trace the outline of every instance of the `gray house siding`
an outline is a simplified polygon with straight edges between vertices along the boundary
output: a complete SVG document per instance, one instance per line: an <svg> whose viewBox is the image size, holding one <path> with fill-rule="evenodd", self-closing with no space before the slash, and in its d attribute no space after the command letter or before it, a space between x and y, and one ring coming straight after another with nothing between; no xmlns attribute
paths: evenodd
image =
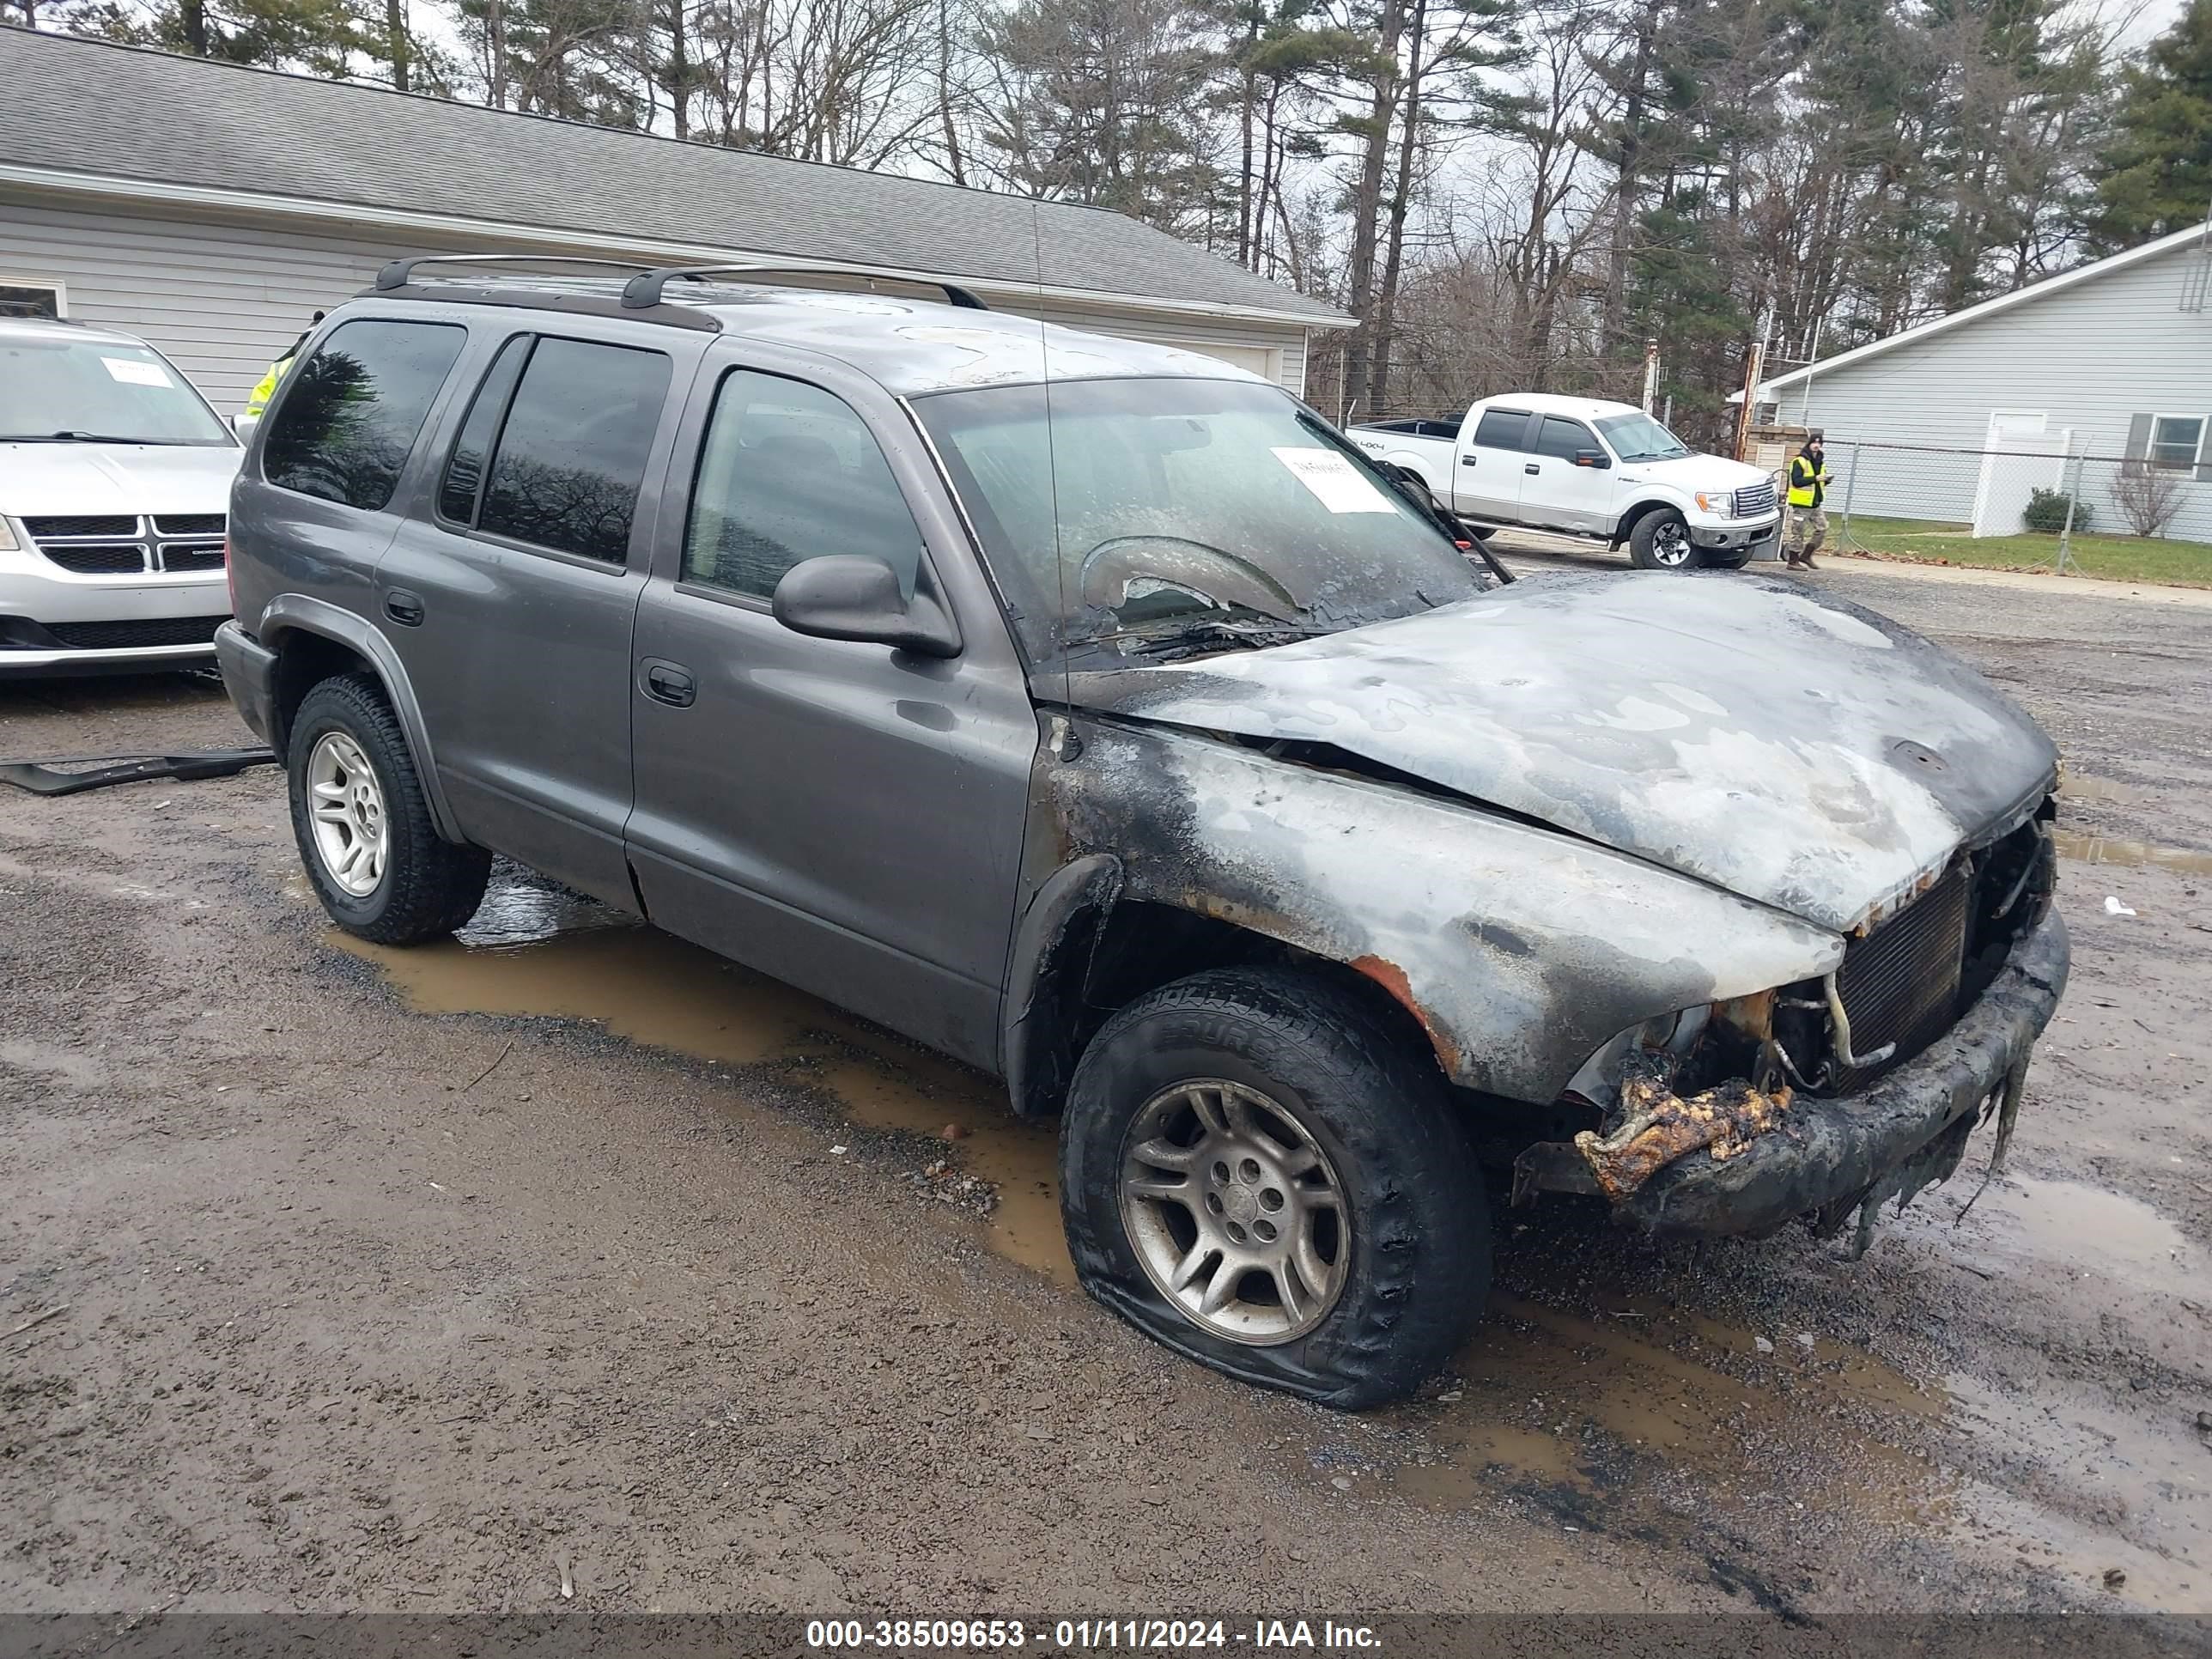
<svg viewBox="0 0 2212 1659"><path fill-rule="evenodd" d="M1991 413L2045 414L2048 432L2071 429L2075 452L2116 460L2127 455L2131 426L2141 415L2202 416L2212 422L2212 313L2179 310L2183 280L2195 250L2184 246L1905 345L1775 390L1779 418L1825 428L1837 480L1831 508L1850 495L1853 513L1965 522L1972 519L1981 456L1851 449L1852 441L1975 452L1984 449ZM2165 533L2174 538L2212 541L2212 469L2182 477L2183 507ZM2084 465L2082 494L2100 529L2122 530L2125 523L2109 491L2118 467L2109 462ZM2056 484L2056 458L1999 462Z"/></svg>
<svg viewBox="0 0 2212 1659"><path fill-rule="evenodd" d="M307 326L314 310L330 308L360 293L385 261L407 253L497 252L515 247L490 226L480 238L392 232L349 234L340 228L157 216L104 207L59 206L22 192L0 192L0 279L64 284L69 314L80 320L118 326L153 341L225 414L237 411L270 363ZM1209 351L1249 367L1262 362L1275 379L1296 393L1304 386L1306 331L1297 325L1082 307L1063 301L1034 313L1067 325ZM1031 307L999 301L997 307L1031 315Z"/></svg>

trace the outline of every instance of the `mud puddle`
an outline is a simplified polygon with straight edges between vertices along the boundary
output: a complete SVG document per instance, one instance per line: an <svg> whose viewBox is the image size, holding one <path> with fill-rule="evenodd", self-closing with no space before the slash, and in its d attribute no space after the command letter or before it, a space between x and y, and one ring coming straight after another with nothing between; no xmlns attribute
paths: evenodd
<svg viewBox="0 0 2212 1659"><path fill-rule="evenodd" d="M1420 1448L1384 1477L1407 1499L1428 1509L1466 1510L1503 1485L1589 1527L1615 1531L1790 1493L1791 1503L1891 1526L1924 1527L1946 1512L1949 1486L1890 1433L1836 1435L1837 1425L1940 1420L1948 1400L1857 1350L1804 1332L1753 1333L1652 1297L1598 1292L1592 1311L1568 1311L1516 1295L1494 1295L1485 1322L1452 1364L1457 1378L1417 1411Z"/></svg>
<svg viewBox="0 0 2212 1659"><path fill-rule="evenodd" d="M333 930L328 942L377 965L417 1012L555 1018L592 1022L627 1040L733 1067L769 1066L779 1079L825 1092L856 1127L927 1137L943 1149L915 1178L949 1197L963 1174L997 1188L985 1225L987 1240L1000 1254L1070 1285L1073 1281L1058 1213L1054 1130L1014 1118L994 1084L956 1063L908 1047L822 1001L580 896L527 882L496 884L473 920L450 940L401 951L377 947Z"/></svg>
<svg viewBox="0 0 2212 1659"><path fill-rule="evenodd" d="M2203 1282L2203 1255L2175 1223L2148 1204L2129 1195L2069 1181L2008 1176L1996 1177L1974 1206L1977 1215L1987 1212L1998 1223L1996 1249L2081 1272L2094 1272L2130 1285Z"/></svg>
<svg viewBox="0 0 2212 1659"><path fill-rule="evenodd" d="M2060 855L2089 864L2160 867L2192 873L2212 873L2212 853L2169 847L2139 840L2057 831L2053 838Z"/></svg>
<svg viewBox="0 0 2212 1659"><path fill-rule="evenodd" d="M2212 1514L2212 1475L2199 1471L2204 1459L2175 1412L2146 1419L2110 1411L2089 1396L2031 1398L1964 1373L1950 1378L1956 1431L1972 1443L2032 1461L2033 1473L2002 1484L1974 1479L1962 1487L1947 1532L1957 1542L1977 1544L2075 1589L2084 1603L2134 1611L2203 1613L2212 1606L2212 1571L2200 1555ZM2105 1575L2116 1567L2124 1578L2108 1586Z"/></svg>

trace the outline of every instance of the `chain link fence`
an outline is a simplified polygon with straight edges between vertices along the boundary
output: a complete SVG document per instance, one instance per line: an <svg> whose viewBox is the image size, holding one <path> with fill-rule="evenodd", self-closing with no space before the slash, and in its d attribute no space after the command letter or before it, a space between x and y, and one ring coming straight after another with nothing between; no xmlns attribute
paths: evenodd
<svg viewBox="0 0 2212 1659"><path fill-rule="evenodd" d="M1826 500L1831 548L1919 560L2212 584L2212 464L2197 465L2091 452L2069 433L2014 434L2002 448L1951 448L1864 441L1829 434L1826 460L1832 478Z"/></svg>

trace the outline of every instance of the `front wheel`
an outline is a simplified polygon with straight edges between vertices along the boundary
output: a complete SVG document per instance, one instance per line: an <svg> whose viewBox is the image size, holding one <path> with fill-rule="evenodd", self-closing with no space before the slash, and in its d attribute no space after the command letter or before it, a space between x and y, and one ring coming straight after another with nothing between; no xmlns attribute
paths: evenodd
<svg viewBox="0 0 2212 1659"><path fill-rule="evenodd" d="M1753 555L1748 549L1734 550L1718 550L1702 551L1698 555L1698 562L1701 568L1735 570L1741 570L1750 563Z"/></svg>
<svg viewBox="0 0 2212 1659"><path fill-rule="evenodd" d="M1686 522L1680 514L1668 509L1650 512L1634 524L1629 540L1632 562L1638 568L1675 570L1688 568L1695 560Z"/></svg>
<svg viewBox="0 0 2212 1659"><path fill-rule="evenodd" d="M1115 1013L1085 1050L1073 1081L1061 1135L1062 1212L1079 1278L1092 1296L1170 1348L1240 1379L1351 1410L1379 1405L1407 1394L1449 1358L1480 1316L1489 1281L1491 1249L1486 1194L1469 1142L1427 1057L1358 992L1289 970L1229 969L1200 974L1154 991Z"/></svg>

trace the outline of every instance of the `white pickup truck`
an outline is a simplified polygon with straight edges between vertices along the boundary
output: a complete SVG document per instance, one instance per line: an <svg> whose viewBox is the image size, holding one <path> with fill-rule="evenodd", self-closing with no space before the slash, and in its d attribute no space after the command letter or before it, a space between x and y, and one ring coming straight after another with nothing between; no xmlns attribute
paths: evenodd
<svg viewBox="0 0 2212 1659"><path fill-rule="evenodd" d="M1544 394L1516 394L1477 402L1461 422L1413 420L1356 424L1346 434L1358 447L1438 507L1477 526L1515 526L1627 545L1634 564L1644 568L1740 568L1756 557L1775 556L1782 519L1772 477L1743 463L1693 452L1633 404Z"/></svg>

